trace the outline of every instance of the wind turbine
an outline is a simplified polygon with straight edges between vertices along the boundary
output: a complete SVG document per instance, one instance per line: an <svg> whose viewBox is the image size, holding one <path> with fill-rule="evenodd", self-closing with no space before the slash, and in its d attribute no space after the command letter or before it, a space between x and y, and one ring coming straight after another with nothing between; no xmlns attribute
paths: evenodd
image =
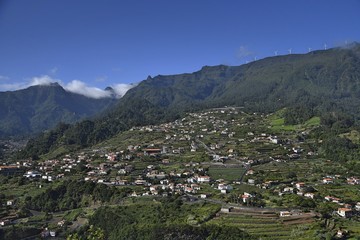
<svg viewBox="0 0 360 240"><path fill-rule="evenodd" d="M292 52L292 48L288 49L289 54L293 53Z"/></svg>
<svg viewBox="0 0 360 240"><path fill-rule="evenodd" d="M312 52L310 51L312 50L309 46L308 51L308 52Z"/></svg>
<svg viewBox="0 0 360 240"><path fill-rule="evenodd" d="M325 42L324 46L324 50L327 50L327 44Z"/></svg>
<svg viewBox="0 0 360 240"><path fill-rule="evenodd" d="M278 54L278 50L276 50L275 52L274 50L274 55L277 56Z"/></svg>

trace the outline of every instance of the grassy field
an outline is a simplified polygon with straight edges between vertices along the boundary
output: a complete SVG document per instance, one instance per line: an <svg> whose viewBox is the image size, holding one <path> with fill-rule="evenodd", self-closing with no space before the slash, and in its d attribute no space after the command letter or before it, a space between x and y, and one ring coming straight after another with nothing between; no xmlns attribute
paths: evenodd
<svg viewBox="0 0 360 240"><path fill-rule="evenodd" d="M307 128L318 126L320 125L320 117L315 116L307 120L304 124L292 125L285 125L285 119L283 116L284 110L281 110L276 113L270 116L268 119L272 130L277 131L292 131L301 130Z"/></svg>
<svg viewBox="0 0 360 240"><path fill-rule="evenodd" d="M244 173L244 168L238 168L240 167L234 168L216 167L212 166L210 167L209 168L209 174L212 179L223 179L226 181L234 181L239 180L240 176Z"/></svg>
<svg viewBox="0 0 360 240"><path fill-rule="evenodd" d="M315 117L317 116L313 117L306 121L304 125L308 127L317 126L321 125L320 124L320 117Z"/></svg>
<svg viewBox="0 0 360 240"><path fill-rule="evenodd" d="M294 131L296 130L296 126L294 125L285 125L284 120L284 118L279 118L271 120L271 126L272 130L279 131L279 130L286 131Z"/></svg>

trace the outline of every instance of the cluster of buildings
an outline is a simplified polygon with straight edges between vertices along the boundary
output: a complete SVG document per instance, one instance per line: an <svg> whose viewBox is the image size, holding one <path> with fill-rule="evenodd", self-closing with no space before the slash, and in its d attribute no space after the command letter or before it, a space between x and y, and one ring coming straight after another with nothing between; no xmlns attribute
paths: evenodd
<svg viewBox="0 0 360 240"><path fill-rule="evenodd" d="M88 150L77 154L67 155L61 158L37 162L31 161L22 161L12 165L0 165L0 174L7 175L21 175L29 179L39 179L50 182L76 174L80 176L86 181L90 181L111 186L133 186L135 190L128 197L153 196L168 196L174 194L193 196L205 199L219 192L223 196L234 190L234 183L213 178L203 166L204 162L221 165L231 161L242 166L248 176L247 184L257 186L265 191L270 190L277 193L279 197L290 194L296 194L305 198L314 199L320 198L316 191L307 191L309 186L304 182L295 182L284 184L277 180L267 181L260 181L252 176L256 172L250 167L270 162L295 161L299 158L313 157L316 153L302 146L301 140L292 140L274 135L256 131L255 123L241 120L247 115L236 108L227 108L225 109L215 109L199 113L191 113L185 118L169 123L153 126L133 127L129 132L144 133L160 133L161 139L151 142L134 142L125 146L110 146ZM360 203L352 204L345 204L341 199L334 196L319 196L326 202L336 203L340 206L335 213L342 217L351 217L355 212L360 211ZM255 198L253 192L242 192L236 196L241 204L247 204ZM337 176L325 176L317 182L324 185L333 184L342 180ZM360 178L353 176L346 179L342 184L356 185L360 184ZM208 158L204 158L199 161L192 161L191 154L198 154L205 151ZM190 158L181 164L173 161L174 157L181 157L185 155ZM291 216L295 213L285 211L279 214L283 217ZM240 135L237 129L246 129L245 134ZM243 154L242 148L246 145L248 153ZM174 164L180 165L178 169L170 168ZM148 160L150 164L137 164ZM264 153L260 146L266 146ZM211 191L203 190L211 187ZM49 230L43 234L51 234Z"/></svg>

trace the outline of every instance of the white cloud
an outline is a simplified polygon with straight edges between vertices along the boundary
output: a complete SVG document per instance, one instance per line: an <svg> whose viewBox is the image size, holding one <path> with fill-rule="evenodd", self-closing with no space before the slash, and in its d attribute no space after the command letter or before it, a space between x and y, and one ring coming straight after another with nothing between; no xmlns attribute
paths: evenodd
<svg viewBox="0 0 360 240"><path fill-rule="evenodd" d="M59 83L62 81L55 79L54 79L47 75L45 75L38 77L34 77L32 78L30 83L29 86L42 85L50 85L52 83L59 82Z"/></svg>
<svg viewBox="0 0 360 240"><path fill-rule="evenodd" d="M67 91L83 95L92 98L97 98L95 99L110 97L112 96L112 92L101 89L100 88L92 87L87 86L84 82L78 80L74 80L64 86L64 87ZM127 91L136 86L136 84L116 84L111 86L115 93L117 98L121 98L125 95Z"/></svg>
<svg viewBox="0 0 360 240"><path fill-rule="evenodd" d="M0 91L12 91L24 88L26 87L26 84L22 83L2 83L4 84L0 84Z"/></svg>
<svg viewBox="0 0 360 240"><path fill-rule="evenodd" d="M12 91L24 88L26 87L26 83L22 82L17 82L11 81L10 77L2 75L0 75L0 91Z"/></svg>
<svg viewBox="0 0 360 240"><path fill-rule="evenodd" d="M120 99L122 97L126 94L127 91L136 86L136 84L116 84L112 86L112 87L114 91Z"/></svg>
<svg viewBox="0 0 360 240"><path fill-rule="evenodd" d="M111 93L107 91L94 87L89 87L83 82L78 80L74 80L64 86L64 87L67 91L79 94L92 98L96 98L97 99L101 98L110 97L111 95Z"/></svg>
<svg viewBox="0 0 360 240"><path fill-rule="evenodd" d="M4 82L0 84L0 91L13 91L23 89L31 86L40 85L49 85L52 83L58 82L61 83L61 81L60 80L54 79L47 75L43 75L45 76L35 77L33 77L33 78L25 82L18 82L10 81L12 80L8 77L4 76L0 76L0 81Z"/></svg>
<svg viewBox="0 0 360 240"><path fill-rule="evenodd" d="M4 76L0 76L0 81L3 81L3 83L0 83L0 91L12 91L26 88L31 86L40 85L49 85L56 82L60 84L66 91L83 95L87 97L98 99L101 98L112 97L113 92L104 90L96 87L90 87L85 83L79 80L74 80L66 84L64 84L60 79L55 79L48 75L44 75L39 77L34 77L26 82L10 82L9 78ZM123 97L128 90L136 86L137 85L131 84L115 84L111 86L113 88L114 92L118 98Z"/></svg>

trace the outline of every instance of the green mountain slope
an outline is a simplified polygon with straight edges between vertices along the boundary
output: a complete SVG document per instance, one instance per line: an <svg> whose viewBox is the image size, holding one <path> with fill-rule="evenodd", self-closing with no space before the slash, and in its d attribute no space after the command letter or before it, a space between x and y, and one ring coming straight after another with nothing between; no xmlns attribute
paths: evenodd
<svg viewBox="0 0 360 240"><path fill-rule="evenodd" d="M110 98L104 99L94 99L65 91L59 84L55 83L47 86L33 86L26 89L10 92L0 92L0 137L31 134L55 127L60 122L69 123L73 123L86 117L92 116L110 106L116 101Z"/></svg>
<svg viewBox="0 0 360 240"><path fill-rule="evenodd" d="M286 113L287 118L291 121L305 120L316 112L319 116L325 116L329 112L333 113L327 117L339 119L339 115L345 115L353 120L360 116L359 110L360 82L360 44L354 44L350 47L329 49L325 51L315 51L307 54L289 55L272 57L240 66L224 66L204 67L198 72L177 75L149 77L127 93L117 104L113 109L101 118L91 122L93 131L85 131L80 129L89 129L89 122L80 123L58 134L58 129L52 132L57 136L50 145L47 134L31 141L24 153L33 154L42 154L63 144L68 145L86 146L99 142L135 125L153 124L170 120L180 116L183 112L228 105L243 106L247 110L252 111L269 112L286 107L291 110ZM39 145L46 146L39 150Z"/></svg>
<svg viewBox="0 0 360 240"><path fill-rule="evenodd" d="M316 99L315 104L322 104L318 100L324 97L326 101L350 98L358 98L360 91L359 81L360 73L360 49L359 44L350 49L333 49L325 51L316 51L308 54L280 56L268 58L245 65L234 67L223 66L205 67L199 71L191 74L184 74L168 76L159 76L145 80L127 94L124 99L142 98L157 106L164 107L178 107L186 109L193 106L216 105L240 105L252 108L267 108L275 109L295 104L301 101L312 101Z"/></svg>

